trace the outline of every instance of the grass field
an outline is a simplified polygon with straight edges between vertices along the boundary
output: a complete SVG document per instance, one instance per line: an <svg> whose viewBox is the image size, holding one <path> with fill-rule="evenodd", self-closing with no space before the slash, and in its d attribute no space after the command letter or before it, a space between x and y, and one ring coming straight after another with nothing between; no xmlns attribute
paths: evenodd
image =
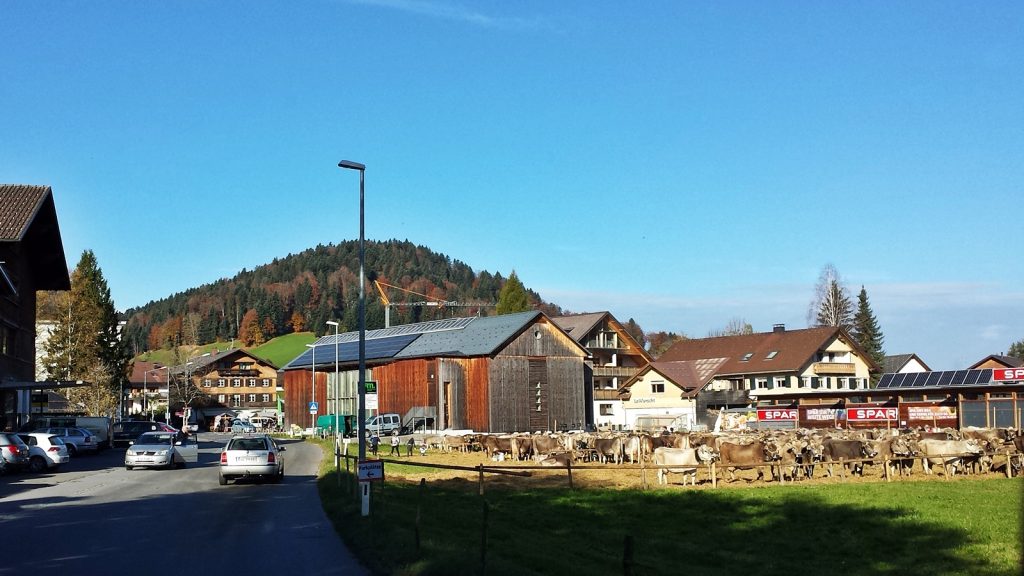
<svg viewBox="0 0 1024 576"><path fill-rule="evenodd" d="M484 497L478 496L476 482L460 477L434 479L419 487L420 470L409 466L388 466L388 482L374 487L372 518L362 519L351 479L342 471L341 488L330 457L326 458L319 486L326 511L354 553L376 573L392 575L452 575L484 573L494 575L568 574L605 575L795 574L1006 575L1022 573L1021 516L1023 480L996 477L912 482L796 485L755 485L714 490L666 489L594 489L576 490L510 481L488 483ZM627 537L632 539L633 563L626 573L623 563ZM485 501L487 505L486 558L481 560ZM416 516L420 516L420 549L416 551Z"/></svg>
<svg viewBox="0 0 1024 576"><path fill-rule="evenodd" d="M280 368L303 352L306 344L310 344L316 339L312 332L302 332L284 335L276 338L260 346L249 349L255 354L271 362ZM185 347L182 351L182 358L196 357L209 352L228 350L232 346L239 347L241 342L237 340L233 342L219 342L193 347ZM173 366L183 361L175 360L174 350L156 350L147 352L135 358L139 360Z"/></svg>

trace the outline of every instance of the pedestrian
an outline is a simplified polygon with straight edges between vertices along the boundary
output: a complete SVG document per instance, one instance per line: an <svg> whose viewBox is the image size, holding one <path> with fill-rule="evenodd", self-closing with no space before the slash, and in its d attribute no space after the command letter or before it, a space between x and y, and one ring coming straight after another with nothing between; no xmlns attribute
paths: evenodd
<svg viewBox="0 0 1024 576"><path fill-rule="evenodd" d="M372 433L370 437L370 441L371 451L374 456L377 456L378 452L378 447L380 442L380 438L378 437L376 433Z"/></svg>
<svg viewBox="0 0 1024 576"><path fill-rule="evenodd" d="M415 438L412 436L410 436L407 442L407 454L410 458L413 454L413 450L415 445Z"/></svg>
<svg viewBox="0 0 1024 576"><path fill-rule="evenodd" d="M392 437L390 443L391 449L390 456L401 456L400 443L397 430L392 432Z"/></svg>

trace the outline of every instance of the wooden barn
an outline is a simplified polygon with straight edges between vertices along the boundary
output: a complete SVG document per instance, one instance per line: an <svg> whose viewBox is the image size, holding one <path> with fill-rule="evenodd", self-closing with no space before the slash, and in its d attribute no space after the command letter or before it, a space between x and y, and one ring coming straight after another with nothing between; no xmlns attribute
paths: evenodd
<svg viewBox="0 0 1024 576"><path fill-rule="evenodd" d="M581 428L586 424L584 361L589 353L541 312L536 311L488 317L454 318L367 331L365 343L367 372L366 379L377 383L377 409L366 413L399 413L405 423L440 429L468 429L484 432L536 431ZM310 401L316 399L319 415L353 415L357 413L358 331L321 337L311 348L282 368L286 422L308 427L313 420L308 408ZM372 407L373 397L368 395L368 408Z"/></svg>

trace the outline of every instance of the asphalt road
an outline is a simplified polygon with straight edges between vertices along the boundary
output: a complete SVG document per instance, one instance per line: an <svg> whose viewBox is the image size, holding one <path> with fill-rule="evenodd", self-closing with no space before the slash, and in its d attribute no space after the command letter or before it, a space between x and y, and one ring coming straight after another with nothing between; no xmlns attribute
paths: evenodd
<svg viewBox="0 0 1024 576"><path fill-rule="evenodd" d="M124 470L124 447L76 457L58 472L38 475L23 473L0 476L0 541L5 551L0 566L0 575L49 574L72 575L207 575L250 574L295 576L367 574L340 540L323 512L316 487L316 472L321 456L320 447L298 441L284 441L286 476L281 484L249 482L218 486L217 458L228 434L201 433L199 463L178 470Z"/></svg>

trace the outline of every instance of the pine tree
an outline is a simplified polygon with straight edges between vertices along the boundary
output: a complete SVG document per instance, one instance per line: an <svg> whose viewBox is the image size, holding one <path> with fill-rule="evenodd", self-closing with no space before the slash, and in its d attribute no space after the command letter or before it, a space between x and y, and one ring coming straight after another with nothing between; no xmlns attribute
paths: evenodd
<svg viewBox="0 0 1024 576"><path fill-rule="evenodd" d="M884 337L868 301L866 290L863 286L858 296L858 309L853 320L852 335L868 356L879 366L883 366L885 355L883 347Z"/></svg>
<svg viewBox="0 0 1024 576"><path fill-rule="evenodd" d="M624 327L626 331L638 344L642 348L646 347L647 341L646 336L644 332L637 322L632 318L630 318Z"/></svg>
<svg viewBox="0 0 1024 576"><path fill-rule="evenodd" d="M510 276L501 289L496 307L496 314L501 315L532 310L527 292L525 288L514 271L513 271Z"/></svg>
<svg viewBox="0 0 1024 576"><path fill-rule="evenodd" d="M1024 360L1024 339L1023 339L1010 345L1008 350L1007 355L1018 358L1019 359Z"/></svg>
<svg viewBox="0 0 1024 576"><path fill-rule="evenodd" d="M114 416L119 406L119 396L127 380L131 358L128 346L120 337L118 317L111 298L109 288L92 251L86 249L71 277L71 290L62 300L60 312L53 332L45 347L44 362L50 379L87 382L87 386L64 389L63 393L74 410L84 412L92 416Z"/></svg>

